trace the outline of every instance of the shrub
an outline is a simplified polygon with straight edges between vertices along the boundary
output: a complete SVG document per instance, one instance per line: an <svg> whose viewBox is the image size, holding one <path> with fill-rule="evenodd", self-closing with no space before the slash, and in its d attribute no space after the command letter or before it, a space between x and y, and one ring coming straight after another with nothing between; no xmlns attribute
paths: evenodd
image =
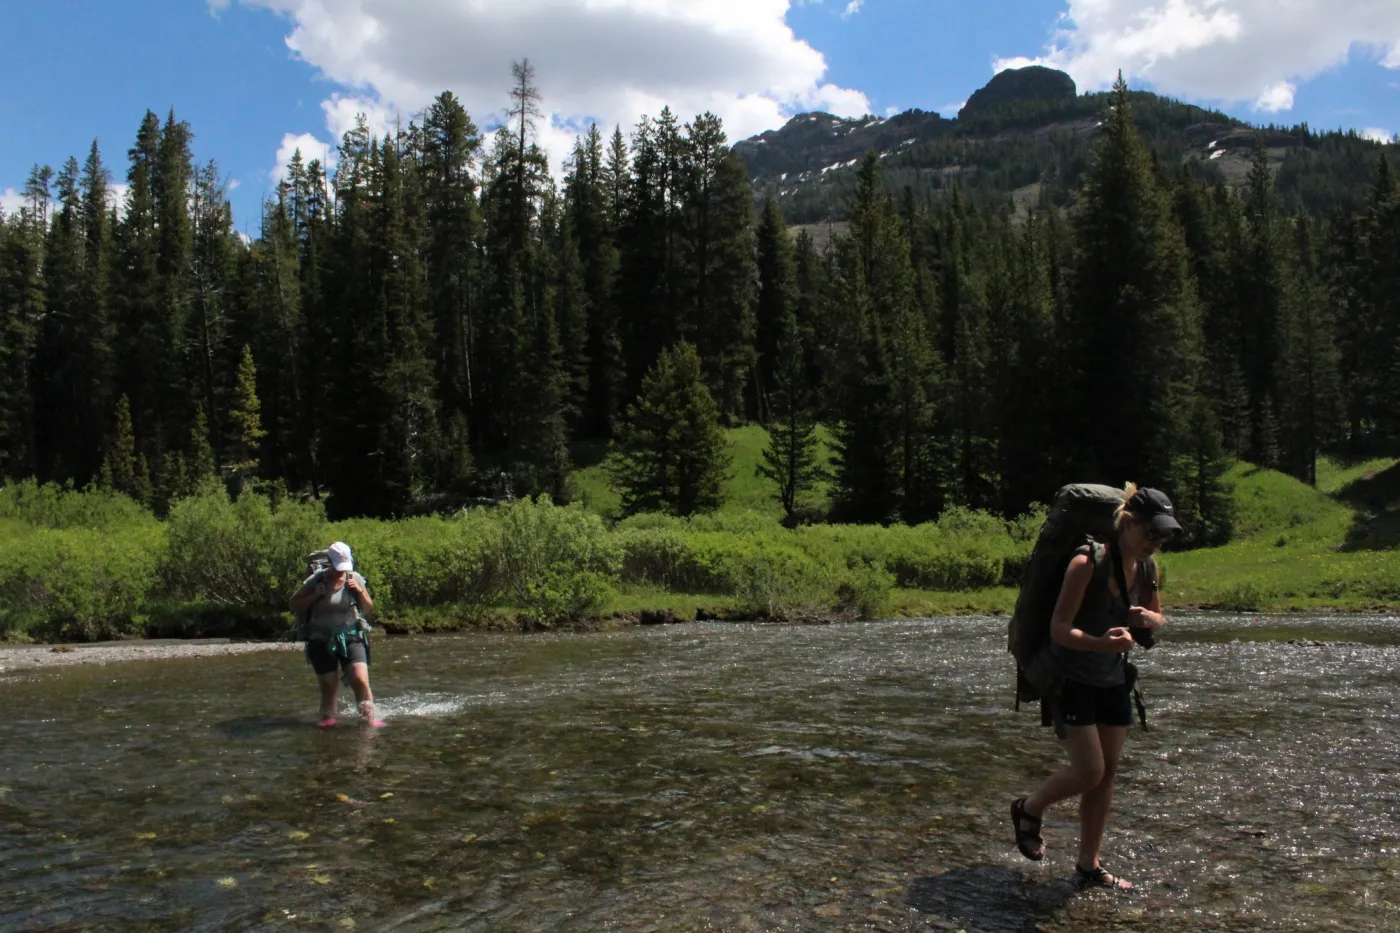
<svg viewBox="0 0 1400 933"><path fill-rule="evenodd" d="M166 523L166 543L159 560L159 576L162 595L186 602L236 605L258 610L281 611L304 578L306 554L326 544L326 523L321 505L286 500L275 511L266 495L248 493L231 502L221 486L211 483L195 496L174 503Z"/></svg>
<svg viewBox="0 0 1400 933"><path fill-rule="evenodd" d="M137 502L117 492L92 488L82 491L52 483L40 484L31 478L7 485L0 492L0 517L15 520L30 526L54 529L82 528L103 529L155 523L154 516Z"/></svg>
<svg viewBox="0 0 1400 933"><path fill-rule="evenodd" d="M498 531L493 558L504 596L530 620L544 627L574 620L600 609L611 592L607 580L619 575L622 553L598 516L577 505L558 507L545 495L536 500L520 499L494 513Z"/></svg>
<svg viewBox="0 0 1400 933"><path fill-rule="evenodd" d="M879 568L866 566L848 569L836 591L837 608L855 613L860 619L873 619L882 617L888 614L895 582L893 575Z"/></svg>
<svg viewBox="0 0 1400 933"><path fill-rule="evenodd" d="M0 636L26 635L44 638L84 641L133 634L139 629L139 615L154 585L161 528L152 521L113 531L39 528L5 536L0 542Z"/></svg>
<svg viewBox="0 0 1400 933"><path fill-rule="evenodd" d="M1265 594L1263 588L1258 584L1252 581L1244 581L1233 585L1222 592L1216 602L1217 608L1228 611L1245 612L1257 612L1262 608L1265 600Z"/></svg>
<svg viewBox="0 0 1400 933"><path fill-rule="evenodd" d="M498 521L485 510L475 509L452 518L422 517L393 522L358 520L342 522L332 526L331 535L350 544L355 555L356 569L367 578L372 596L380 607L397 612L412 606L456 606L463 610L490 605L497 597L500 588L495 551Z"/></svg>

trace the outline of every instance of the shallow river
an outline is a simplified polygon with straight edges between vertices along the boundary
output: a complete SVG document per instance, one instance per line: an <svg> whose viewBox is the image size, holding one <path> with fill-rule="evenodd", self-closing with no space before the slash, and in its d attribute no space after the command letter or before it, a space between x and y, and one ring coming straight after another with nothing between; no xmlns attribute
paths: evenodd
<svg viewBox="0 0 1400 933"><path fill-rule="evenodd" d="M298 654L144 662L21 674L0 681L0 930L362 930L429 931L910 930L1023 931L1400 929L1400 712L1400 620L1371 616L1303 620L1176 617L1161 647L1139 658L1152 730L1131 732L1104 861L1139 885L1137 893L1077 892L1071 883L1077 825L1072 803L1049 813L1046 862L1032 865L1013 850L1006 808L1061 760L1034 712L1013 713L1003 620L935 620L820 627L701 625L590 635L377 639L372 677L388 727L314 729L314 679Z"/></svg>

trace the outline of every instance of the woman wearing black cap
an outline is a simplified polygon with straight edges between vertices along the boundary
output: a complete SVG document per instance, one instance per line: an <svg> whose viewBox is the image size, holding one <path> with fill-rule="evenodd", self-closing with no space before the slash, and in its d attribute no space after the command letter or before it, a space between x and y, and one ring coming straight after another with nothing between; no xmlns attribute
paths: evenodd
<svg viewBox="0 0 1400 933"><path fill-rule="evenodd" d="M1152 557L1166 539L1181 531L1169 499L1161 491L1128 485L1116 516L1114 540L1103 557L1108 566L1096 568L1095 553L1077 554L1068 565L1051 621L1052 652L1065 684L1048 706L1069 758L1069 766L1050 777L1035 793L1012 804L1012 817L1019 851L1034 861L1045 857L1039 828L1046 808L1079 794L1081 832L1076 870L1082 883L1130 891L1132 884L1106 871L1098 857L1111 806L1118 760L1133 714L1132 688L1126 656L1134 644L1134 629L1143 640L1164 626Z"/></svg>

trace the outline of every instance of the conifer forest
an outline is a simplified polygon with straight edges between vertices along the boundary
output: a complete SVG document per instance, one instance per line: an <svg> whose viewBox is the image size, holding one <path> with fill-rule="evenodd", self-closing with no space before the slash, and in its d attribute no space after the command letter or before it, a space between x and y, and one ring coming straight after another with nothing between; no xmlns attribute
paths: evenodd
<svg viewBox="0 0 1400 933"><path fill-rule="evenodd" d="M934 198L887 182L875 153L860 162L837 235L819 245L803 228L794 236L776 200L757 201L749 172L716 116L661 113L630 128L589 128L555 179L535 133L543 112L530 65L518 64L500 127L484 133L450 91L407 124L378 139L363 121L340 140L333 167L295 157L251 238L237 234L218 165L195 159L192 127L148 111L121 166L94 143L84 160L32 171L24 209L0 219L0 476L118 489L161 514L212 476L324 501L332 516L405 516L508 494L570 500L572 471L605 457L627 510L691 514L720 505L726 427L760 423L772 438L763 471L790 514L818 478L832 487L832 522L924 523L956 505L1015 516L1068 481L1139 482L1168 490L1195 544L1223 542L1231 533L1222 475L1237 458L1313 481L1320 453L1400 452L1400 188L1379 145L1363 203L1288 205L1260 148L1245 184L1232 186L1145 143L1125 84L1105 96L1104 123L1078 189L1027 214L952 186ZM127 184L121 204L108 195L114 176Z"/></svg>

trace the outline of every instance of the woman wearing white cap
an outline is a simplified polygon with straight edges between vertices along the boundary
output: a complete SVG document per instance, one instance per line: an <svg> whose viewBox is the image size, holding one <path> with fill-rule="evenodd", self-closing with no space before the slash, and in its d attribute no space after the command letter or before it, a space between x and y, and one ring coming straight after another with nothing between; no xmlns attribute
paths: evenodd
<svg viewBox="0 0 1400 933"><path fill-rule="evenodd" d="M320 686L319 726L325 729L335 725L339 684L338 669L344 669L348 684L354 692L363 721L374 727L385 725L376 718L373 698L368 679L370 653L365 618L373 613L374 607L363 577L354 571L351 549L343 542L336 542L326 550L329 567L311 576L291 599L292 612L306 616L306 656L318 678Z"/></svg>

